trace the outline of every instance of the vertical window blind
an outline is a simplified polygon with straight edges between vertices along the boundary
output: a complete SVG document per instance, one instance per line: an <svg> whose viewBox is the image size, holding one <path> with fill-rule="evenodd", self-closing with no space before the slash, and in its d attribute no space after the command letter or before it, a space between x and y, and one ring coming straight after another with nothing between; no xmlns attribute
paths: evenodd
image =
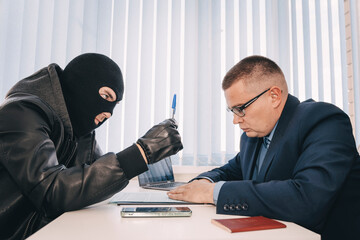
<svg viewBox="0 0 360 240"><path fill-rule="evenodd" d="M287 80L290 92L301 100L311 99L333 103L348 113L349 100L348 91L349 85L348 78L349 70L354 77L352 84L354 99L353 123L356 139L360 139L359 69L357 4L355 0L345 0L350 7L352 41L352 69L347 68L347 44L345 30L346 25L344 0L162 0L0 0L0 97L4 98L5 94L14 83L51 63L58 63L63 69L73 57L86 52L104 53L118 63L123 73L125 82L125 93L123 101L117 106L111 119L97 130L97 138L104 152L121 150L132 144L152 126L171 116L171 106L173 94L177 94L177 110L175 115L185 148L173 158L174 164L183 165L221 165L239 152L240 128L232 124L232 115L226 112L226 105L221 86L222 78L231 67L244 57L255 54L266 56L276 61L283 70Z"/></svg>

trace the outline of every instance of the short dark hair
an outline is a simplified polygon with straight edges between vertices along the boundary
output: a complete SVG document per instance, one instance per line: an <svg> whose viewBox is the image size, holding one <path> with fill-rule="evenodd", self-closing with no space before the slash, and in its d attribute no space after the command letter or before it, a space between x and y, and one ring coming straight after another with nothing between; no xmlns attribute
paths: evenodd
<svg viewBox="0 0 360 240"><path fill-rule="evenodd" d="M282 76L284 76L283 72L277 64L272 60L262 56L254 55L243 59L235 65L228 71L223 80L222 85L223 90L227 89L234 83L242 79L243 79L246 84L249 83L245 80L248 78L256 75L256 76L280 74Z"/></svg>

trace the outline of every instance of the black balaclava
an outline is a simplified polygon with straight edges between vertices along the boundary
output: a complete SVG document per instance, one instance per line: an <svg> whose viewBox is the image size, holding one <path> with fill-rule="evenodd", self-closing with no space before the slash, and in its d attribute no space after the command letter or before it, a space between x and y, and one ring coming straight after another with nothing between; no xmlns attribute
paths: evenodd
<svg viewBox="0 0 360 240"><path fill-rule="evenodd" d="M124 88L123 79L121 71L117 64L112 60L106 56L94 53L86 53L74 58L65 68L60 77L60 81L64 97L75 136L80 137L89 133L102 124L105 120L97 125L95 124L94 120L97 115L103 112L108 112L112 114L114 108L119 101L122 100ZM110 87L116 94L116 101L110 102L102 98L99 93L100 87Z"/></svg>

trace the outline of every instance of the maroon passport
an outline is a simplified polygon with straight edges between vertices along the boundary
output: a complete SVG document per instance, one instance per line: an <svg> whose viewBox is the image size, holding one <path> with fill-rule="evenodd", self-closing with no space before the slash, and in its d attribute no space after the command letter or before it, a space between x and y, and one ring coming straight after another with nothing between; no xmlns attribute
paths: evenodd
<svg viewBox="0 0 360 240"><path fill-rule="evenodd" d="M217 226L218 226L232 233L237 232L251 231L260 230L272 229L281 228L286 228L286 225L278 221L261 216L257 216L255 217L238 218L228 219L212 219L211 222Z"/></svg>

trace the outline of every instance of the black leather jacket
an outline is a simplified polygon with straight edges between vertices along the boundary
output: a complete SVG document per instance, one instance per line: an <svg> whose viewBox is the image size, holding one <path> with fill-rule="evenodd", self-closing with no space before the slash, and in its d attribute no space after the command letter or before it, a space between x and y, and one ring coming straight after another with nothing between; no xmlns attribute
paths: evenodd
<svg viewBox="0 0 360 240"><path fill-rule="evenodd" d="M23 239L45 225L64 212L79 209L106 199L122 189L128 184L128 180L142 172L148 169L137 147L134 145L120 152L117 156L113 153L102 154L96 142L94 132L80 139L73 137L72 129L66 108L57 74L62 71L57 65L52 64L18 83L10 90L5 101L0 107L0 239Z"/></svg>

